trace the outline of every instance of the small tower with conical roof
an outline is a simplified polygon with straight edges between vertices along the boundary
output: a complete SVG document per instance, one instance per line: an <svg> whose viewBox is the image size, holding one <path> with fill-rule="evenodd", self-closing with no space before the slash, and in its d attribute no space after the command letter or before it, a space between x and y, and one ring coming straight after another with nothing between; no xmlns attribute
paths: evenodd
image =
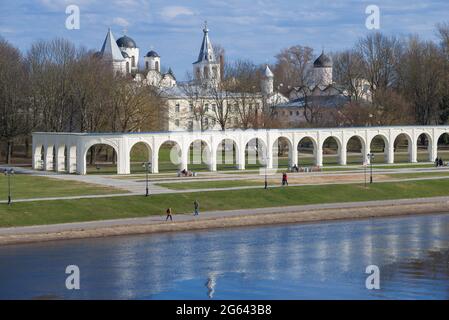
<svg viewBox="0 0 449 320"><path fill-rule="evenodd" d="M329 56L325 54L323 50L320 56L314 61L313 68L313 75L314 85L327 86L333 83L333 64L332 60Z"/></svg>
<svg viewBox="0 0 449 320"><path fill-rule="evenodd" d="M262 75L261 80L261 91L264 96L270 96L274 91L274 75L270 69L268 65L266 65L266 67Z"/></svg>
<svg viewBox="0 0 449 320"><path fill-rule="evenodd" d="M206 21L203 30L203 39L199 55L197 61L193 63L193 70L194 78L204 83L206 83L218 85L220 78L220 63L216 59L212 44L209 38L209 30Z"/></svg>
<svg viewBox="0 0 449 320"><path fill-rule="evenodd" d="M103 59L111 63L114 73L123 73L123 74L127 72L126 67L126 60L123 56L116 42L112 33L111 29L109 28L105 39L100 52L99 51L99 56Z"/></svg>

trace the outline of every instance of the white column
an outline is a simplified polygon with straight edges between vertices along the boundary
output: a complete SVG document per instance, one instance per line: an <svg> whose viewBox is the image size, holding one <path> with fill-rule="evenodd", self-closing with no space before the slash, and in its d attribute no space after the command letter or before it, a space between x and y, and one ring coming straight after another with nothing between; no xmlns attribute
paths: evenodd
<svg viewBox="0 0 449 320"><path fill-rule="evenodd" d="M393 164L394 162L394 141L392 142L389 141L388 144L388 146L386 146L385 151L387 158L387 163L389 164Z"/></svg>
<svg viewBox="0 0 449 320"><path fill-rule="evenodd" d="M240 145L239 147L238 145L236 157L237 165L239 170L245 170L245 146Z"/></svg>
<svg viewBox="0 0 449 320"><path fill-rule="evenodd" d="M158 148L154 148L151 153L151 165L152 163L151 169L151 173L159 173L158 164L158 154L159 150Z"/></svg>
<svg viewBox="0 0 449 320"><path fill-rule="evenodd" d="M409 156L409 160L411 163L415 163L419 162L417 160L417 141L418 140L414 139L413 140L409 142L408 150Z"/></svg>
<svg viewBox="0 0 449 320"><path fill-rule="evenodd" d="M68 173L75 173L77 170L77 164L76 147L74 146L68 146L67 149L67 161L68 161L67 165L67 169Z"/></svg>
<svg viewBox="0 0 449 320"><path fill-rule="evenodd" d="M65 150L65 146L63 144L62 146L58 146L56 150L56 162L57 160L56 167L56 171L59 172L64 172L65 170L65 153L64 155Z"/></svg>
<svg viewBox="0 0 449 320"><path fill-rule="evenodd" d="M181 150L181 163L180 170L188 170L188 166L189 150L190 149L189 146L186 146L184 145Z"/></svg>
<svg viewBox="0 0 449 320"><path fill-rule="evenodd" d="M86 166L86 159L85 155L86 151L78 145L77 144L76 153L76 173L81 174L79 175L84 175L87 173Z"/></svg>
<svg viewBox="0 0 449 320"><path fill-rule="evenodd" d="M120 148L117 153L117 174L130 174L130 155L125 148L122 148L118 147Z"/></svg>
<svg viewBox="0 0 449 320"><path fill-rule="evenodd" d="M363 147L362 148L363 158L363 162L367 164L370 164L371 162L370 157L368 157L368 154L372 153L371 152L370 146L365 146Z"/></svg>
<svg viewBox="0 0 449 320"><path fill-rule="evenodd" d="M430 162L434 162L438 155L438 139L433 139L433 140L431 143L429 140L429 149L430 147L429 156L429 160Z"/></svg>
<svg viewBox="0 0 449 320"><path fill-rule="evenodd" d="M117 151L116 149L117 157L117 174L123 175L130 174L130 165L131 167L130 158L130 151L128 140L125 138L121 137L117 142L116 140L116 145Z"/></svg>
<svg viewBox="0 0 449 320"><path fill-rule="evenodd" d="M346 165L347 163L347 143L343 142L340 148L339 153L340 151L339 158L339 164L342 165Z"/></svg>
<svg viewBox="0 0 449 320"><path fill-rule="evenodd" d="M321 142L318 142L317 145L317 147L315 151L315 165L320 167L323 166L323 151Z"/></svg>
<svg viewBox="0 0 449 320"><path fill-rule="evenodd" d="M36 146L33 142L32 153L32 168L35 170L41 170L43 165L41 161L42 155L42 148L40 145Z"/></svg>
<svg viewBox="0 0 449 320"><path fill-rule="evenodd" d="M273 149L271 145L272 144L267 144L269 145L265 147L267 148L265 152L267 159L265 161L267 162L266 165L268 169L273 169Z"/></svg>
<svg viewBox="0 0 449 320"><path fill-rule="evenodd" d="M295 142L293 142L293 144L291 148L291 150L289 150L289 163L290 167L292 167L298 163L298 154L297 143Z"/></svg>
<svg viewBox="0 0 449 320"><path fill-rule="evenodd" d="M213 172L217 171L217 150L212 144L210 154L208 158L209 164L209 170Z"/></svg>
<svg viewBox="0 0 449 320"><path fill-rule="evenodd" d="M43 170L45 171L49 171L53 170L54 166L53 159L53 146L45 146L44 151L44 161Z"/></svg>

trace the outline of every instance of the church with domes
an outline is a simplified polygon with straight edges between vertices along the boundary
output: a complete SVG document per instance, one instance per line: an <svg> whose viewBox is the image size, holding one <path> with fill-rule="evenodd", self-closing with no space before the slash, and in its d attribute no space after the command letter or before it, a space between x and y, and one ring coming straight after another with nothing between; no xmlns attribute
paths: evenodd
<svg viewBox="0 0 449 320"><path fill-rule="evenodd" d="M190 130L221 129L217 120L217 106L216 95L207 92L202 88L218 88L221 80L222 69L222 61L215 53L209 35L209 29L206 22L203 28L203 37L198 57L192 64L192 81L179 83L170 67L167 72L161 72L161 57L153 48L143 56L143 68L139 68L140 52L138 45L131 37L124 35L116 40L109 29L98 56L110 62L114 72L124 75L130 75L136 83L156 87L166 102L167 122L162 128L169 131ZM305 100L323 104L327 107L336 107L349 101L350 97L333 82L333 66L332 59L323 52L309 68L307 83L302 87L289 88L289 92L286 96L274 90L274 75L267 64L261 72L260 91L252 96L250 108L263 112L270 111L273 116L286 126L302 123ZM234 128L239 126L239 111L232 105L238 105L239 95L245 96L248 100L248 94L233 92L230 97L226 107L230 109L227 127ZM205 113L198 117L196 104L200 98L202 105L201 110Z"/></svg>

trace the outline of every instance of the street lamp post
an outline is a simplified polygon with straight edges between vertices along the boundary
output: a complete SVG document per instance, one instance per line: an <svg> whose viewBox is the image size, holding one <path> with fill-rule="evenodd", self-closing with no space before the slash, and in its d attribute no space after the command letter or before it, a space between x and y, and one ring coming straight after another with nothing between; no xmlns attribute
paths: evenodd
<svg viewBox="0 0 449 320"><path fill-rule="evenodd" d="M267 173L267 163L268 159L266 155L265 160L265 174L264 189L268 190L266 189L268 189Z"/></svg>
<svg viewBox="0 0 449 320"><path fill-rule="evenodd" d="M146 162L142 164L142 167L145 168L146 174L146 191L145 196L148 197L149 195L149 171L151 167L151 162Z"/></svg>
<svg viewBox="0 0 449 320"><path fill-rule="evenodd" d="M368 153L370 154L367 154L368 159L370 160L370 184L374 183L373 182L373 170L372 163L374 159L374 154L372 153Z"/></svg>
<svg viewBox="0 0 449 320"><path fill-rule="evenodd" d="M8 205L11 205L12 201L11 194L11 177L14 173L14 170L11 168L6 168L5 170L4 168L4 173L7 177L8 183Z"/></svg>

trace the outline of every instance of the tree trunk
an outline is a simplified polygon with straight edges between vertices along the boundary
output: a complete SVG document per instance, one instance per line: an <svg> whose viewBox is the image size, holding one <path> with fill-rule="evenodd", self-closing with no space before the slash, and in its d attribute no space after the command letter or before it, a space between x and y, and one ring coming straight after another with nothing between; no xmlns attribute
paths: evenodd
<svg viewBox="0 0 449 320"><path fill-rule="evenodd" d="M29 143L29 139L27 136L25 139L25 157L28 158L30 157Z"/></svg>

